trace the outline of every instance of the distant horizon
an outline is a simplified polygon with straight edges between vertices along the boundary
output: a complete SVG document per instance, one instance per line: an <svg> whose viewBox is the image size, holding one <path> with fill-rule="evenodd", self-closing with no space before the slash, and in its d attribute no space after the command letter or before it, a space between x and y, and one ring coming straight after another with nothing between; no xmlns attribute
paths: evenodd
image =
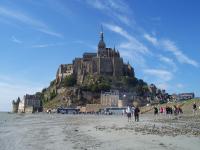
<svg viewBox="0 0 200 150"><path fill-rule="evenodd" d="M28 0L20 0L12 1L2 0L0 3L0 38L1 42L0 61L0 109L6 112L12 109L11 102L18 97L23 97L26 93L33 94L40 91L49 85L51 81L55 79L57 69L60 64L66 64L71 63L75 57L81 57L84 52L96 52L101 30L101 25L103 26L104 38L107 47L116 48L120 53L125 62L129 62L134 69L137 78L141 79L149 84L154 83L159 89L165 89L168 94L178 93L187 93L194 92L196 97L200 97L200 89L199 87L200 79L197 74L200 74L200 48L199 41L200 29L199 31L200 21L199 16L200 12L199 7L200 1L196 0L191 2L186 0L180 1L167 0L169 1L149 0L143 1L137 0L133 1L119 0L66 0L42 0L38 1Z"/></svg>

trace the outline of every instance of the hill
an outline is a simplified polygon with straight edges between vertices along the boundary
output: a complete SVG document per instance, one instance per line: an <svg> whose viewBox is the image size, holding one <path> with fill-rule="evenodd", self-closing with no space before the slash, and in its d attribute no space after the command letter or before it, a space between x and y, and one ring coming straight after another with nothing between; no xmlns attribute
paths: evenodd
<svg viewBox="0 0 200 150"><path fill-rule="evenodd" d="M50 86L42 90L41 97L43 104L44 108L55 108L59 106L67 107L82 106L93 103L100 103L100 96L101 92L112 90L116 90L120 93L132 93L133 97L129 99L131 103L136 100L143 105L152 101L156 101L158 102L167 99L168 95L164 90L157 89L155 85L149 85L141 79L136 78L135 75L134 69L129 63L125 63L118 50L114 48L110 48L106 47L106 43L104 41L104 36L102 31L100 34L100 40L98 44L96 53L85 52L82 57L73 59L72 64L61 64L58 69L55 80L50 83ZM137 98L135 100L133 96Z"/></svg>

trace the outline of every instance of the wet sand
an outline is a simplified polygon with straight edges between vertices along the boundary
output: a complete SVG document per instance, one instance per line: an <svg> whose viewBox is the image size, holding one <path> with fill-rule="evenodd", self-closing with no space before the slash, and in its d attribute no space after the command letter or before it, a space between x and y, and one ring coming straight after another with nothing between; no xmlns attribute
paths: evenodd
<svg viewBox="0 0 200 150"><path fill-rule="evenodd" d="M175 117L160 116L156 117L151 114L144 114L140 116L140 122L127 122L127 118L123 116L83 115L72 115L50 114L4 114L0 113L0 150L56 150L60 149L67 150L73 149L82 150L100 149L107 150L152 150L164 150L168 149L173 150L199 150L200 144L200 116L186 115Z"/></svg>

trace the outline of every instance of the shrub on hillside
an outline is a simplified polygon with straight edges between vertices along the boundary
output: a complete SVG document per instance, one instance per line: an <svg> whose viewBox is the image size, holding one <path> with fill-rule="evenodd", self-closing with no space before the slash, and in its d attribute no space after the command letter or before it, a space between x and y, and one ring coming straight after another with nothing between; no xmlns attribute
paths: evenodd
<svg viewBox="0 0 200 150"><path fill-rule="evenodd" d="M138 84L138 79L134 77L129 77L125 76L127 77L123 77L122 81L123 81L125 85L132 86L134 87L135 86Z"/></svg>
<svg viewBox="0 0 200 150"><path fill-rule="evenodd" d="M50 82L50 86L54 86L56 82L56 80L54 80Z"/></svg>
<svg viewBox="0 0 200 150"><path fill-rule="evenodd" d="M75 85L76 84L76 80L74 76L72 75L68 76L66 76L63 82L64 82L64 86L70 87Z"/></svg>
<svg viewBox="0 0 200 150"><path fill-rule="evenodd" d="M57 96L56 92L55 91L54 89L53 92L50 93L50 98L51 100Z"/></svg>
<svg viewBox="0 0 200 150"><path fill-rule="evenodd" d="M101 83L98 85L99 90L102 91L106 91L110 90L111 86L111 85L105 82Z"/></svg>

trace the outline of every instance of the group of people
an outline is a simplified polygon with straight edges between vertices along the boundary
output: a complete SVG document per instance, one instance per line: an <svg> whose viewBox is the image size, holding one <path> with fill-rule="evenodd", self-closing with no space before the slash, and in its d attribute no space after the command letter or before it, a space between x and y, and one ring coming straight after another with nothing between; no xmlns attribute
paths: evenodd
<svg viewBox="0 0 200 150"><path fill-rule="evenodd" d="M139 120L139 115L140 111L139 107L135 106L137 107L132 106L134 107L128 106L124 113L122 114L126 114L128 119L128 122L131 121L131 118L134 114L135 121L138 122Z"/></svg>
<svg viewBox="0 0 200 150"><path fill-rule="evenodd" d="M183 112L181 107L177 107L175 104L173 107L171 106L162 107L162 105L158 110L158 107L154 106L154 115L158 115L159 113L162 114L170 115L174 114L175 115L182 114Z"/></svg>
<svg viewBox="0 0 200 150"><path fill-rule="evenodd" d="M171 114L178 115L183 113L183 112L182 108L180 106L172 105L174 106L170 106L162 107L162 106L159 108L155 106L154 107L154 115L158 115L160 112L160 114L173 115ZM198 108L196 102L194 102L192 106L193 114L196 115L197 115L197 112ZM200 110L200 105L199 108Z"/></svg>
<svg viewBox="0 0 200 150"><path fill-rule="evenodd" d="M162 107L162 105L159 109L157 106L154 106L154 115L162 114L171 115L173 114L176 115L182 114L183 112L182 108L179 106L174 105L172 106L168 106ZM138 122L139 120L139 115L140 111L139 107L135 106L137 107L132 106L134 107L129 106L125 109L127 110L123 110L123 114L126 114L128 119L128 122L131 121L131 118L134 114L135 121ZM194 102L192 106L194 116L195 115L197 114L197 110L198 108L196 103ZM200 110L200 105L199 108Z"/></svg>

